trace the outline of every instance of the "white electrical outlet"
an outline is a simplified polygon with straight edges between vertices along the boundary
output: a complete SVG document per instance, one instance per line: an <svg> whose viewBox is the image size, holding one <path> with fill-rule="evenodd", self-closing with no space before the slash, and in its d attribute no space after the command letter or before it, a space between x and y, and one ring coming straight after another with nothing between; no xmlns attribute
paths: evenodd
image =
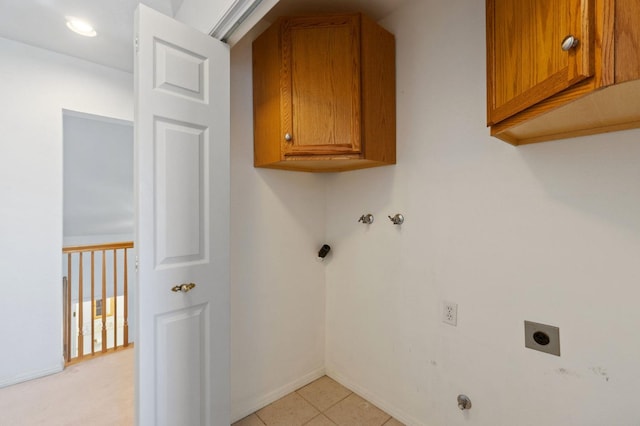
<svg viewBox="0 0 640 426"><path fill-rule="evenodd" d="M442 322L455 326L457 326L457 304L455 303L444 301L443 304Z"/></svg>

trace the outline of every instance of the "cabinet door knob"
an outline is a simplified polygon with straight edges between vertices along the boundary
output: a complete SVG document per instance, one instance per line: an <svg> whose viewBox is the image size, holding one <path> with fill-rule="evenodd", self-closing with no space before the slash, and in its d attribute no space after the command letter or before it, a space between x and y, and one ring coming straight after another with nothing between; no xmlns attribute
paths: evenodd
<svg viewBox="0 0 640 426"><path fill-rule="evenodd" d="M577 46L579 42L579 40L573 36L571 35L567 35L563 40L561 44L561 47L563 51L568 51Z"/></svg>
<svg viewBox="0 0 640 426"><path fill-rule="evenodd" d="M292 141L292 135L290 133L286 133L284 136L284 139L288 142Z"/></svg>

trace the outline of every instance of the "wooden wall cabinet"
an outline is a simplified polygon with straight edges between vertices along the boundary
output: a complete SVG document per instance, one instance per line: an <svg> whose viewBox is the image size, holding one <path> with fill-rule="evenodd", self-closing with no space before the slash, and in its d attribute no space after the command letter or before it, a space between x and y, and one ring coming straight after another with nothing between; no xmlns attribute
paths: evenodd
<svg viewBox="0 0 640 426"><path fill-rule="evenodd" d="M395 37L362 14L339 15L292 17L280 18L253 42L254 156L254 166L290 170L320 172L332 172L395 164L396 111L395 96Z"/></svg>
<svg viewBox="0 0 640 426"><path fill-rule="evenodd" d="M486 0L487 40L487 121L492 135L512 144L516 145L640 127L640 2L636 0ZM567 36L573 36L575 43L571 43Z"/></svg>

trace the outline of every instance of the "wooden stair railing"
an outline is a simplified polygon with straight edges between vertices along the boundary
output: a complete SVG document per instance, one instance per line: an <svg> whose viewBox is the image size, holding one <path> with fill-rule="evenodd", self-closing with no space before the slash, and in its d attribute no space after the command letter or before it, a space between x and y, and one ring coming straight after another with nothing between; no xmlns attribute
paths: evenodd
<svg viewBox="0 0 640 426"><path fill-rule="evenodd" d="M85 355L93 355L103 354L121 347L129 347L128 318L128 268L127 251L135 246L132 241L91 245L69 246L63 248L63 253L67 255L67 275L63 281L64 309L63 330L64 346L64 358L67 365L82 360ZM84 337L85 315L84 306L86 297L84 293L86 271L84 269L85 256L90 263L90 305L91 309L90 322L90 332L91 340L90 351L85 353ZM112 297L108 297L107 268L107 258L110 253L112 258ZM95 321L99 321L101 339L99 352L96 351L96 336ZM107 322L107 317L113 317L113 338L108 341ZM101 257L99 288L96 288L96 257ZM122 324L119 323L118 312L118 301L122 295ZM72 354L72 340L77 338L77 353ZM118 345L118 329L122 325L122 343ZM122 284L121 294L119 294L118 277L121 270ZM77 320L74 327L72 317L77 313ZM77 304L77 311L72 308L74 300ZM117 268L121 257L122 269ZM95 299L97 290L99 290L99 298Z"/></svg>

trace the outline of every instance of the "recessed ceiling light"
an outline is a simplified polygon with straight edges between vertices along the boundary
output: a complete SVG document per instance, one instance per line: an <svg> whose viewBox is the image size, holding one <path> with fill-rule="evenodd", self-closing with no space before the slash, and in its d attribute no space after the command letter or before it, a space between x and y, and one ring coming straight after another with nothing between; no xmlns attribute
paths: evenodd
<svg viewBox="0 0 640 426"><path fill-rule="evenodd" d="M94 28L89 23L85 21L75 17L67 16L66 19L67 20L66 24L69 29L80 35L88 37L95 37L97 34Z"/></svg>

